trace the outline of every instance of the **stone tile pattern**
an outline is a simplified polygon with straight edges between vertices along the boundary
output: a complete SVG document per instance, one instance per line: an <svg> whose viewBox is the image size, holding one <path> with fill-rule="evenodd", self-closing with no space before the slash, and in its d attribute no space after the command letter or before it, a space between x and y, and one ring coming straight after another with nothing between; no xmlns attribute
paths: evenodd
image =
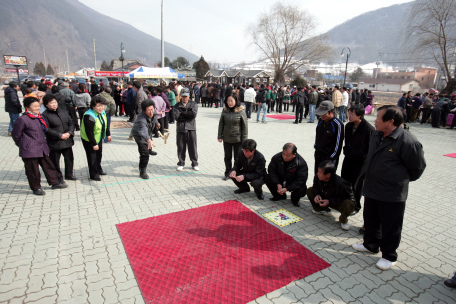
<svg viewBox="0 0 456 304"><path fill-rule="evenodd" d="M89 181L85 154L77 133L74 149L76 182L68 182L69 189L52 191L43 178L43 188L48 194L43 197L34 196L29 189L17 147L7 135L8 115L3 110L0 114L0 303L144 303L122 245L115 224L236 199L258 214L284 208L303 218L304 221L280 228L333 266L259 298L251 303L455 303L456 292L443 286L443 279L451 276L456 267L454 215L449 214L454 204L454 193L450 182L456 175L452 170L455 160L442 155L456 152L455 132L413 124L411 130L424 145L428 167L420 180L411 184L397 266L391 271L381 271L374 266L379 257L354 252L350 245L363 239L357 231L362 224L362 213L350 218L351 231L341 231L336 215L324 217L313 215L307 198L301 199L301 208L293 207L290 201L276 202L257 200L252 192L239 195L233 194L235 184L221 179L224 169L222 144L217 142L217 129L220 109L200 108L197 120L200 169L204 172L128 183L139 179L138 166L139 157L136 144L127 140L129 129L113 129L113 143L104 145L103 168L110 175L104 176L102 182ZM299 152L313 169L313 146L316 123L295 125L290 122L267 119L268 124L257 124L251 119L249 126L249 137L258 141L258 148L269 160L287 142L296 143ZM155 139L157 156L152 157L147 171L151 177L162 177L176 174L175 125L170 125L172 134L166 146L161 139ZM0 98L0 107L4 109L4 99ZM264 185L266 198L271 196ZM188 164L184 172L191 172ZM373 123L373 117L368 117L369 122ZM127 120L119 117L113 120Z"/></svg>

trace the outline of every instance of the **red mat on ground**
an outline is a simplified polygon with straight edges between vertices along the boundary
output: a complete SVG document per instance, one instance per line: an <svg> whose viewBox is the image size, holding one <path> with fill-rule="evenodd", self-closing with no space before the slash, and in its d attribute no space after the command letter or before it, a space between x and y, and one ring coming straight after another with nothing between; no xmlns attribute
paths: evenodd
<svg viewBox="0 0 456 304"><path fill-rule="evenodd" d="M318 257L279 229L270 224L236 200L227 202L178 212L126 223L118 224L117 228L140 289L146 303L246 303L286 285L295 280L303 278L330 266L327 262Z"/></svg>
<svg viewBox="0 0 456 304"><path fill-rule="evenodd" d="M293 115L281 114L277 114L279 115L267 115L268 118L271 118L281 120L295 119L297 118Z"/></svg>
<svg viewBox="0 0 456 304"><path fill-rule="evenodd" d="M456 158L456 153L452 153L452 154L443 155L445 156L453 158Z"/></svg>

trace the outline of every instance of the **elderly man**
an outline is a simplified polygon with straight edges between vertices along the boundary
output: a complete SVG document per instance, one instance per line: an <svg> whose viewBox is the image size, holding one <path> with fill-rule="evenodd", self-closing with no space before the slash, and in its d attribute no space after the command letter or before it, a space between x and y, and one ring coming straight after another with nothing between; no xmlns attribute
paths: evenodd
<svg viewBox="0 0 456 304"><path fill-rule="evenodd" d="M176 122L176 137L178 157L177 171L182 171L185 165L186 154L187 146L189 151L189 156L192 162L193 171L199 171L198 162L196 129L196 118L198 110L198 105L193 101L189 101L190 89L183 87L180 92L181 100L174 108L174 114Z"/></svg>
<svg viewBox="0 0 456 304"><path fill-rule="evenodd" d="M266 184L273 196L270 200L274 201L285 200L287 197L286 192L291 192L291 200L294 206L299 206L299 202L300 198L305 196L307 188L306 183L308 176L308 169L306 161L297 153L297 148L293 143L288 143L283 146L283 151L278 153L272 157L271 161L268 167L268 173L265 179Z"/></svg>
<svg viewBox="0 0 456 304"><path fill-rule="evenodd" d="M422 145L414 136L404 130L402 124L404 119L403 110L396 106L384 106L378 109L375 125L376 130L373 134L369 146L366 164L364 191L365 199L363 216L365 230L363 243L353 244L354 250L375 253L382 251L382 257L375 266L383 270L387 270L396 265L398 256L396 251L400 244L405 206L410 181L414 181L420 178L426 166Z"/></svg>
<svg viewBox="0 0 456 304"><path fill-rule="evenodd" d="M265 163L266 163L264 156L260 152L256 150L257 144L255 140L251 139L247 139L242 144L242 148L229 176L231 178L238 188L234 193L238 194L246 192L250 192L250 188L247 182L250 182L259 200L264 200L264 194L263 196L262 186L264 183L264 178L266 175Z"/></svg>
<svg viewBox="0 0 456 304"><path fill-rule="evenodd" d="M327 216L331 214L331 209L335 209L341 213L339 220L342 230L349 230L348 218L355 209L355 201L353 191L351 186L352 185L336 174L336 168L333 162L326 160L318 165L318 173L314 176L313 187L307 188L307 195L313 207L312 213Z"/></svg>

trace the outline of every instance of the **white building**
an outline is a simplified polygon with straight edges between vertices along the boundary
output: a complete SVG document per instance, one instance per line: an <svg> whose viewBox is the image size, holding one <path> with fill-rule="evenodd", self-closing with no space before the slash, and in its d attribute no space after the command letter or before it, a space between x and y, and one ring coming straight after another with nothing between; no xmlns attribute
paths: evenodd
<svg viewBox="0 0 456 304"><path fill-rule="evenodd" d="M415 80L411 79L360 79L358 83L358 89L366 89L374 91L391 92L404 92L411 91L415 88L419 87L419 82Z"/></svg>

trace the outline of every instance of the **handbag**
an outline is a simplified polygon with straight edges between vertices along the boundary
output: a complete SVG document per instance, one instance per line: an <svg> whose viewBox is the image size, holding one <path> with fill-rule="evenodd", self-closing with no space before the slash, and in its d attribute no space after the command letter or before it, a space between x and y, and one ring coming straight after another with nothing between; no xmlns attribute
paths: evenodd
<svg viewBox="0 0 456 304"><path fill-rule="evenodd" d="M449 115L448 113L447 119L447 123L446 121L447 126L451 126L453 122L453 120L455 115L450 113Z"/></svg>

